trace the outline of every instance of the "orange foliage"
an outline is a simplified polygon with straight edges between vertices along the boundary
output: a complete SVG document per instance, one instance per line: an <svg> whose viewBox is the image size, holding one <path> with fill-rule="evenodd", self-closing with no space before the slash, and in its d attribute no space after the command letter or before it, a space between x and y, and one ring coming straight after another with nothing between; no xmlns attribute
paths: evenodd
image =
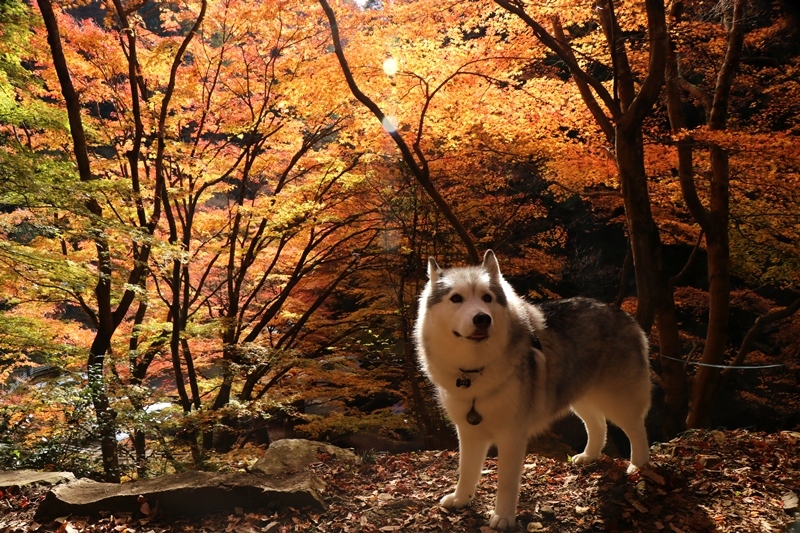
<svg viewBox="0 0 800 533"><path fill-rule="evenodd" d="M86 351L94 332L84 324L55 317L54 310L66 300L90 310L97 306L92 290L99 274L92 232L102 232L110 247L114 302L133 289L137 300L114 336L111 361L122 390L133 381L129 366L150 349L156 352L150 372L165 394L175 394L178 385L162 379L173 371L172 354L183 368L192 359L200 375L201 395L221 386L221 361L230 362L233 397L254 385L249 401L274 377L277 398L295 398L296 388L308 393L321 381L323 354L365 355L362 337L374 327L389 344L373 350L390 359L403 350L402 333L424 274L424 257L434 254L445 264L460 262L464 254L444 220L402 166L396 148L374 116L353 101L333 52L319 4L305 0L254 2L228 0L210 3L205 20L180 63L163 133L157 125L176 49L201 8L198 3L156 4L157 12L133 11L129 20L136 37L143 145L132 167L128 157L137 136L126 43L121 42L117 19L104 9L92 11L93 19L65 4L57 14L70 73L80 96L95 182L60 191L44 182L28 191L37 202L18 201L1 218L0 278L9 317L40 319L43 339ZM347 57L359 85L391 119L390 123L427 163L432 180L481 248L493 247L506 254L507 273L527 280L531 296L555 296L569 261L571 223L554 217L555 208L579 203L591 220L625 226L614 151L563 68L519 19L492 3L419 2L334 3ZM745 279L784 288L798 286L798 194L800 179L796 77L781 56L776 67L745 63L729 129L715 132L694 123L688 131L701 150L714 143L731 153L731 239L734 272ZM646 120L644 154L653 213L666 245L694 246L700 230L686 208L676 173L677 155L664 110L660 107ZM604 88L613 93L610 56L590 0L549 0L528 6L532 17L543 22L557 15L582 68L597 73ZM713 79L727 38L723 26L694 5L691 15L672 28L686 74L699 85ZM648 57L643 3L623 2L616 6L634 74L646 72ZM29 51L43 86L34 95L58 111L62 99L40 27ZM63 158L69 141L65 128L27 131L29 149L47 159ZM775 50L787 30L777 18L747 34L747 47ZM127 287L134 251L152 245L145 284ZM357 390L358 364L336 369L344 387ZM23 242L13 231L27 223L48 229ZM90 196L103 205L103 219L89 216L80 205ZM0 132L8 139L23 137L12 126L0 124ZM702 186L709 170L699 157L695 171ZM142 319L134 324L136 304L148 303ZM161 210L151 237L143 228ZM67 359L62 365L76 370L82 359ZM384 380L361 383L367 392ZM155 190L162 171L165 190ZM301 369L279 374L286 365ZM247 351L254 342L263 352ZM165 341L175 331L173 348ZM129 353L132 337L140 344Z"/></svg>

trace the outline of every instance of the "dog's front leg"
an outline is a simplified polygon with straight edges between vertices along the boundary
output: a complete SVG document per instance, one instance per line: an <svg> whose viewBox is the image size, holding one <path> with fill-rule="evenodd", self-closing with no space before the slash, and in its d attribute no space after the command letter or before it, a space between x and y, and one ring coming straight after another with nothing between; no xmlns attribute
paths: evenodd
<svg viewBox="0 0 800 533"><path fill-rule="evenodd" d="M486 441L474 435L469 435L469 432L464 432L459 429L458 433L459 439L459 477L455 491L444 496L440 501L440 505L446 508L460 508L466 505L473 499L489 445Z"/></svg>
<svg viewBox="0 0 800 533"><path fill-rule="evenodd" d="M512 435L498 443L498 483L495 509L490 519L489 524L491 528L504 530L514 527L515 523L516 510L527 445L527 440L524 435Z"/></svg>

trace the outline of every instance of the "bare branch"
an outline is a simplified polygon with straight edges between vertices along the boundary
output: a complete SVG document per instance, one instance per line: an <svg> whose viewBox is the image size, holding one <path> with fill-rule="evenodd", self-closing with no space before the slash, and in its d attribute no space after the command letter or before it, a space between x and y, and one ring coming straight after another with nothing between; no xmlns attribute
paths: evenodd
<svg viewBox="0 0 800 533"><path fill-rule="evenodd" d="M748 354L752 351L755 341L763 332L767 325L771 324L783 319L790 317L800 309L800 298L798 298L786 307L774 310L757 318L753 325L746 334L741 344L737 354L730 367L742 366ZM736 370L733 368L726 368L721 373L724 378L728 377Z"/></svg>
<svg viewBox="0 0 800 533"><path fill-rule="evenodd" d="M574 55L568 48L549 33L525 11L521 5L511 0L495 0L496 3L511 13L516 15L531 28L535 36L546 46L559 56L567 65L573 76L591 87L602 101L615 122L621 118L621 112L614 99L601 82L584 71L577 62Z"/></svg>
<svg viewBox="0 0 800 533"><path fill-rule="evenodd" d="M480 262L480 257L475 244L469 233L452 210L449 204L439 193L433 183L427 170L427 164L421 151L417 151L418 161L398 130L385 128L399 149L404 161L412 173L443 215L451 224L461 239L465 247L471 262L476 264ZM325 12L329 22L336 55L349 88L351 92L364 106L368 108L381 123L385 124L385 115L379 106L360 90L353 76L343 50L339 34L338 25L334 13L327 0L318 0Z"/></svg>

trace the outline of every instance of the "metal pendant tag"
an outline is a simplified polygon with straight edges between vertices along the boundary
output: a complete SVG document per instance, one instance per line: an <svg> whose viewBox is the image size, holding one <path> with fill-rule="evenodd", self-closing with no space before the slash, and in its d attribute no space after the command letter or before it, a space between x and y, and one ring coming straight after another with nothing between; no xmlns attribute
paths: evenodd
<svg viewBox="0 0 800 533"><path fill-rule="evenodd" d="M468 423L472 425L476 425L480 424L482 420L482 416L476 411L474 406L475 402L473 400L473 404L471 410L467 413L466 418Z"/></svg>

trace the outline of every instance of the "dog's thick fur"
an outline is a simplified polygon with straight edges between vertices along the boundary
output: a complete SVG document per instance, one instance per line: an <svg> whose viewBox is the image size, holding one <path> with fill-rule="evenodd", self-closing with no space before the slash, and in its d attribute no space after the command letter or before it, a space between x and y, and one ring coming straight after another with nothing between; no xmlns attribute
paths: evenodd
<svg viewBox="0 0 800 533"><path fill-rule="evenodd" d="M472 500L489 446L496 445L498 454L498 482L495 508L489 523L492 528L505 529L514 526L522 472L528 440L571 409L585 423L588 439L585 450L572 459L578 465L598 460L606 440L606 420L610 420L625 432L631 443L630 470L649 462L649 449L644 422L651 400L647 339L641 329L629 314L591 299L576 298L531 304L519 297L501 275L495 255L488 250L481 265L442 270L431 257L428 267L429 281L420 297L415 342L421 367L436 387L442 405L456 426L459 440L459 478L455 491L441 498L442 507L462 507Z"/></svg>

